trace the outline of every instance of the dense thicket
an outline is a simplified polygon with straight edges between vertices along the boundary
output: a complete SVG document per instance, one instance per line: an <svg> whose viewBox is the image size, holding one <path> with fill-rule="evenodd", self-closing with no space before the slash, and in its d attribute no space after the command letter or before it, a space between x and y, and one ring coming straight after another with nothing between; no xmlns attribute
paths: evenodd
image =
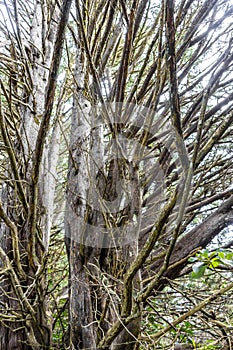
<svg viewBox="0 0 233 350"><path fill-rule="evenodd" d="M0 66L1 87L0 126L0 192L0 259L1 273L0 296L0 349L37 349L156 349L182 346L231 349L232 343L232 256L233 191L232 186L233 81L232 20L233 7L230 0L180 1L166 0L158 2L141 0L123 1L33 1L9 0L2 3Z"/></svg>

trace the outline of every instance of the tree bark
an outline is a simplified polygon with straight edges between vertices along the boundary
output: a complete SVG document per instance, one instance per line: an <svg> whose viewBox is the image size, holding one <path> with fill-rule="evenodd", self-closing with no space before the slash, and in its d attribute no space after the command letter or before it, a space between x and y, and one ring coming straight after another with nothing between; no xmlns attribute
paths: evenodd
<svg viewBox="0 0 233 350"><path fill-rule="evenodd" d="M125 166L121 159L116 157L104 163L106 158L106 150L103 143L104 124L96 123L96 115L88 102L78 90L74 95L70 148L69 171L68 177L65 233L67 250L69 261L70 282L69 301L70 339L71 349L102 349L98 344L109 329L121 316L121 300L123 296L123 281L125 272L136 255L138 250L138 243L137 239L129 244L120 244L123 238L121 236L115 237L108 236L107 225L113 225L113 236L117 232L115 224L117 219L124 215L122 211L111 213L107 209L101 210L100 204L107 203L111 204L117 197L117 185L122 174L125 170ZM109 349L120 350L126 347L130 350L134 348L140 329L140 316L139 318L123 328L119 335L114 339ZM139 209L138 177L132 167L127 170L132 171L131 184L131 192L132 204L125 207L124 216L130 220ZM135 290L140 291L140 274L138 271L133 282ZM82 82L82 74L81 67L78 57L76 73L79 72L77 81ZM107 163L107 171L105 167Z"/></svg>
<svg viewBox="0 0 233 350"><path fill-rule="evenodd" d="M1 212L1 247L6 255L2 259L3 277L1 283L1 301L3 318L0 324L0 339L1 349L29 350L34 349L47 349L51 346L52 326L51 320L47 313L47 255L50 239L50 232L52 224L57 162L59 149L59 130L56 124L49 141L48 135L56 84L56 80L60 63L65 26L68 19L69 9L71 2L65 0L59 17L59 11L56 5L45 5L37 1L32 12L33 16L30 28L30 38L26 38L26 42L22 39L18 22L17 41L20 47L14 47L14 52L20 53L24 59L26 70L23 79L24 86L29 86L30 90L18 88L23 102L17 106L11 105L12 110L16 109L21 118L19 134L20 138L13 146L4 135L4 124L2 124L2 134L9 151L11 161L8 167L7 177L11 180L12 188L5 186L1 197L5 211ZM43 125L44 115L47 111L47 126ZM15 168L14 155L17 159L19 169ZM35 157L40 150L41 156ZM59 33L55 39L57 28ZM35 164L39 166L35 172ZM12 60L18 60L16 55ZM50 92L51 86L53 87L52 94ZM48 110L48 98L50 110Z"/></svg>
<svg viewBox="0 0 233 350"><path fill-rule="evenodd" d="M193 252L197 249L203 249L226 227L233 224L233 212L232 208L233 204L233 195L223 202L217 210L207 217L204 221L184 235L179 239L172 253L170 261L170 265L177 264L171 268L163 275L169 279L174 279L178 277L180 273L187 264L186 258ZM150 267L152 271L157 272L160 268L163 262L163 258L159 259L152 265ZM163 288L167 281L162 279L159 289ZM148 273L145 270L143 277ZM181 264L178 264L180 260Z"/></svg>

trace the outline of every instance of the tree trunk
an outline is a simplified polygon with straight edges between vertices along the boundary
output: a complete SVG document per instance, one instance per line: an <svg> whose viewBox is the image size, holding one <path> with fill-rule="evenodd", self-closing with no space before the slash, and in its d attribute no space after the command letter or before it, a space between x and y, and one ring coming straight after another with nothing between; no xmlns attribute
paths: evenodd
<svg viewBox="0 0 233 350"><path fill-rule="evenodd" d="M102 349L98 345L112 324L116 322L121 314L121 304L123 296L123 279L129 265L137 254L137 237L126 244L127 232L132 234L132 228L124 227L124 221L131 220L134 214L139 212L139 188L137 170L122 157L114 155L117 150L115 144L111 144L112 152L106 156L106 147L103 142L103 136L106 131L104 120L98 117L98 113L95 109L82 94L82 67L78 56L76 64L76 81L80 84L74 96L70 146L70 150L65 227L66 243L69 260L70 280L69 303L70 335L70 349ZM109 348L116 350L126 349L133 350L140 330L140 316L137 320L124 327L118 336L113 339L112 344ZM124 198L125 208L121 210L118 201L121 181L129 176L130 199ZM138 273L134 280L134 287L138 292L140 288L140 274ZM121 123L112 126L119 128Z"/></svg>
<svg viewBox="0 0 233 350"><path fill-rule="evenodd" d="M0 349L5 350L11 350L48 349L51 344L51 321L47 314L46 279L46 263L53 212L53 207L59 139L59 133L56 125L52 133L51 142L47 141L43 158L43 163L40 169L39 198L39 205L35 206L36 215L39 220L32 228L30 223L34 203L31 189L33 160L41 118L44 112L45 105L46 91L52 59L55 36L57 25L55 19L58 19L58 10L53 5L47 6L37 1L34 6L30 33L30 37L25 40L18 34L19 47L13 47L12 60L17 60L19 54L24 57L26 70L24 76L18 76L18 81L22 80L29 87L29 91L18 86L17 91L21 103L17 106L11 106L21 117L17 140L11 150L17 161L18 169L14 171L12 159L8 166L7 176L12 184L3 186L1 197L5 214L15 227L18 237L18 246L14 245L13 233L6 221L1 222L0 230L1 240L1 247L9 260L13 270L5 273L1 281L1 294L0 298L2 313L7 316L0 321ZM19 284L18 289L12 277L14 273ZM1 128L4 136L4 119ZM14 81L13 74L20 74L17 70L11 74ZM52 15L51 24L46 20ZM15 261L18 253L20 261ZM21 298L25 294L25 302ZM36 247L33 252L32 246ZM3 263L1 267L6 268Z"/></svg>

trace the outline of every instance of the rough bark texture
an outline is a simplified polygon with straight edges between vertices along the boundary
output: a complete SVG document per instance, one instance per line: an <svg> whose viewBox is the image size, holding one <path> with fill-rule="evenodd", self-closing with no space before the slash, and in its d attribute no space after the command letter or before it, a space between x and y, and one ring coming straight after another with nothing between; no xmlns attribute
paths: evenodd
<svg viewBox="0 0 233 350"><path fill-rule="evenodd" d="M203 88L202 97L189 105L189 96L182 102L183 95L189 94L189 85L181 97L179 85L200 52L199 47L185 65L180 62L186 54L197 29L216 1L204 2L190 22L187 30L180 35L180 28L191 5L189 0L184 11L182 5L177 11L174 0L164 1L154 25L159 28L145 55L145 62L134 65L132 57L140 57L141 51L134 51L137 44L137 31L143 16L138 9L146 10L146 2L120 3L120 20L114 18L118 13L117 1L113 1L110 8L102 4L95 13L89 7L89 23L86 19L86 9L76 0L78 24L77 57L75 72L74 100L72 120L66 214L66 239L70 270L69 312L70 316L70 343L72 349L126 350L137 349L141 325L141 302L146 302L146 297L163 289L170 279L177 278L187 263L187 259L197 248L206 247L217 234L232 222L232 204L228 194L220 199L228 198L225 203L198 226L187 233L182 225L185 220L192 222L186 207L192 204L193 190L192 182L201 163L217 140L221 138L231 122L230 115L215 134L211 143L202 138L203 126L210 116L206 111L208 99L215 88L211 81L207 92ZM133 222L136 216L140 223L135 230L135 238L126 246L118 238L116 246L110 244L111 238L103 233L106 227L114 228L112 233L125 226L125 233L127 237L127 220ZM110 210L112 204L117 208L119 196L119 182L130 179L130 186L124 187L131 197L131 202L117 213ZM149 107L139 108L117 104L125 100ZM113 121L108 110L109 101L115 101ZM126 156L129 139L138 144ZM118 68L108 67L106 59L109 55ZM117 43L118 29L121 25L125 28ZM95 20L104 8L100 26ZM194 141L189 144L189 134L195 130ZM156 50L151 63L150 56L155 44ZM126 121L120 119L122 109L125 113ZM102 111L98 111L98 103L102 103ZM167 103L167 91L170 90L170 99ZM195 125L189 127L189 118ZM114 142L118 146L112 152ZM166 29L166 40L164 40L164 29ZM110 147L105 145L110 140ZM110 157L105 157L109 151Z"/></svg>
<svg viewBox="0 0 233 350"><path fill-rule="evenodd" d="M113 247L114 238L108 236L103 233L105 225L115 224L114 218L110 219L110 212L101 209L100 204L113 202L117 195L117 186L120 176L126 170L121 159L115 158L104 164L105 157L103 139L103 125L95 124L96 116L88 101L78 92L74 96L73 119L71 129L71 139L70 146L71 154L69 167L66 214L66 236L67 250L69 258L70 274L69 310L70 318L70 340L72 349L100 349L98 343L109 329L120 317L124 275L131 261L137 254L137 240L129 245ZM111 349L133 349L140 329L140 318L123 328L123 329L113 342ZM126 207L125 215L129 220L138 210L139 203L135 196L137 192L138 184L132 181L133 186L131 190L135 199L130 206ZM140 273L135 276L134 289L140 290ZM121 238L115 236L118 246ZM106 172L105 164L109 165ZM116 212L115 220L119 219ZM79 77L83 75L81 71Z"/></svg>
<svg viewBox="0 0 233 350"><path fill-rule="evenodd" d="M68 8L62 9L65 13L66 21L64 21L64 13L62 13L59 24L59 11L56 5L51 3L46 5L36 0L32 13L32 21L30 29L30 38L26 37L26 42L21 39L19 23L18 24L17 40L19 47L14 47L14 54L20 52L25 62L25 74L22 78L22 83L28 84L28 89L21 89L20 84L17 91L24 103L15 106L12 104L10 108L15 108L21 118L19 124L18 141L13 144L9 143L9 151L11 162L8 166L7 177L12 179L12 188L3 186L1 200L4 204L5 213L1 215L3 219L5 214L10 221L4 220L1 224L1 246L6 254L5 265L9 258L10 270L4 276L1 282L1 296L2 314L7 315L0 324L0 346L2 350L11 350L48 349L51 345L52 326L50 317L47 313L47 257L53 213L56 174L59 146L59 131L56 124L51 133L51 138L48 137L49 129L49 122L51 115L56 84L56 79L61 57L62 47L62 35L68 17L70 2ZM47 126L42 125L45 111L48 115L48 121ZM18 161L19 169L14 168L14 155ZM53 94L48 96L52 78ZM55 40L57 28L59 28L59 41ZM56 67L53 58L54 53L58 61ZM35 157L41 148L42 157ZM43 128L44 138L42 141L40 133ZM48 112L48 98L51 106ZM35 174L35 164L39 165ZM54 45L58 42L57 46L54 50ZM50 69L53 74L51 79ZM60 54L56 51L60 48ZM2 126L2 134L5 134ZM19 188L21 191L18 198ZM17 56L11 58L16 60ZM6 321L8 316L10 322ZM3 268L7 267L2 264Z"/></svg>
<svg viewBox="0 0 233 350"><path fill-rule="evenodd" d="M157 347L153 340L157 341L177 326L181 327L175 337L181 336L184 321L207 307L214 300L230 290L232 284L199 302L202 297L186 292L186 299L196 305L177 317L176 310L168 315L175 319L168 324L165 306L161 301L161 291L168 283L171 289L175 284L172 280L184 275L192 268L189 257L199 249L207 247L225 228L233 223L232 156L232 58L231 18L233 10L228 0L183 1L165 0L159 3L143 0L111 0L73 1L77 16L72 10L65 53L63 49L64 35L72 0L57 1L33 0L26 4L23 0L9 0L2 3L11 4L9 14L16 23L14 29L4 32L9 42L8 48L1 51L0 72L5 77L0 82L0 150L5 152L0 157L0 169L4 169L7 177L0 175L0 261L1 267L0 302L0 350L24 350L56 348L51 340L54 330L54 342L59 342L60 348L100 350L138 350L141 345L139 339ZM52 280L56 271L63 270L64 259L55 247L57 231L63 232L63 221L57 229L54 224L55 185L66 188L66 198L61 199L63 211L66 199L65 218L65 237L69 267L69 296L65 303L61 290L64 286L63 281ZM56 173L61 126L63 144L60 156L62 172L67 170L66 157L70 157L67 177ZM147 309L150 303L158 320L158 332L152 335ZM227 265L217 266L226 276L232 267ZM48 260L56 261L58 268L49 266ZM65 69L64 90L60 83ZM167 339L173 337L170 332L163 345L168 348ZM67 307L69 311L69 325L66 331L67 319ZM54 241L50 244L51 227ZM54 97L58 103L53 110ZM232 247L232 240L224 246ZM66 335L66 345L61 343ZM69 103L73 94L73 106ZM64 103L65 111L61 118Z"/></svg>
<svg viewBox="0 0 233 350"><path fill-rule="evenodd" d="M165 276L172 279L176 278L182 270L186 264L185 258L189 256L193 252L198 249L206 248L206 247L224 228L233 223L233 198L232 196L226 200L214 213L210 215L200 224L181 237L178 241L171 256L170 263L171 265L179 262L180 260L181 263L175 266L168 271ZM162 264L163 259L159 259L150 267L154 271L158 271ZM164 281L162 281L161 286L164 286Z"/></svg>

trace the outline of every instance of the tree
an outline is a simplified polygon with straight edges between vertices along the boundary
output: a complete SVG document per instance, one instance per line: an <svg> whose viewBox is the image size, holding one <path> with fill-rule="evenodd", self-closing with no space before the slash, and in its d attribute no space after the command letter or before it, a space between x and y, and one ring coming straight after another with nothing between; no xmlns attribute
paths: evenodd
<svg viewBox="0 0 233 350"><path fill-rule="evenodd" d="M216 235L232 222L232 190L230 186L231 170L224 173L226 187L221 185L221 193L212 191L221 178L219 167L222 161L226 164L229 156L223 161L222 141L227 148L232 123L231 106L225 98L220 102L221 87L232 83L226 74L232 63L231 39L226 47L226 37L229 27L222 24L228 13L226 12L218 19L213 19L220 10L216 1L200 3L182 2L175 8L173 1L167 1L158 7L142 2L123 3L99 4L98 12L93 6L82 8L77 2L78 46L77 70L77 82L74 103L71 145L72 154L69 167L68 190L68 221L66 237L71 238L68 246L71 278L70 303L71 340L75 348L108 348L115 343L112 348L133 348L138 337L142 313L141 309L152 293L163 289L170 279L176 279L187 264L188 259L198 248L207 246ZM218 39L224 46L219 56L206 68L204 64ZM210 205L205 219L200 222L205 205ZM149 18L148 13L153 13L155 20ZM154 338L164 335L163 329ZM125 235L132 242L124 242ZM86 100L97 109L88 108L89 104ZM139 140L136 145L130 140ZM215 30L223 25L219 33ZM214 209L219 198L218 209Z"/></svg>
<svg viewBox="0 0 233 350"><path fill-rule="evenodd" d="M60 9L55 3L34 2L29 3L27 8L21 3L13 2L5 3L5 8L8 13L11 27L4 27L3 21L1 27L7 41L5 48L2 53L1 108L1 140L3 153L1 168L4 175L1 187L2 200L0 204L1 226L1 248L0 252L2 272L1 291L1 303L2 307L0 341L1 349L15 349L48 348L51 344L51 323L47 308L48 297L47 266L48 254L54 207L56 170L59 148L59 135L58 120L52 116L52 111L57 77L61 59L64 36L64 31L68 18L71 1L65 1ZM57 105L57 114L62 112L62 100Z"/></svg>
<svg viewBox="0 0 233 350"><path fill-rule="evenodd" d="M156 330L143 332L143 325L167 286L174 287L173 282L190 273L198 252L207 247L233 223L232 162L231 138L232 134L232 45L230 17L233 11L230 1L163 1L159 4L145 1L95 1L82 3L76 0L67 28L67 39L61 64L62 40L71 2L65 0L63 4L36 2L36 9L32 14L21 2L8 4L8 14L15 22L8 31L3 30L7 43L2 55L1 145L4 153L1 159L1 166L5 173L1 186L2 199L1 218L2 301L1 346L16 346L20 349L52 348L52 323L60 316L48 315L52 308L47 304L53 290L61 290L61 282L49 287L48 278L55 273L49 266L55 258L53 243L60 228L55 216L56 206L61 206L58 168L69 157L67 187L64 229L69 267L69 326L60 348L81 349L141 349L154 346L180 324L201 310L210 315L208 308L213 300L227 294L233 288L230 282L219 289L209 290L204 300L193 299L188 310L169 321L159 312L158 317L161 326ZM65 114L69 115L69 94L73 95L71 122L65 120ZM172 346L167 339L162 346ZM233 246L229 235L228 249ZM204 272L194 266L194 272ZM37 22L28 23L27 17ZM67 145L65 157L63 145Z"/></svg>

